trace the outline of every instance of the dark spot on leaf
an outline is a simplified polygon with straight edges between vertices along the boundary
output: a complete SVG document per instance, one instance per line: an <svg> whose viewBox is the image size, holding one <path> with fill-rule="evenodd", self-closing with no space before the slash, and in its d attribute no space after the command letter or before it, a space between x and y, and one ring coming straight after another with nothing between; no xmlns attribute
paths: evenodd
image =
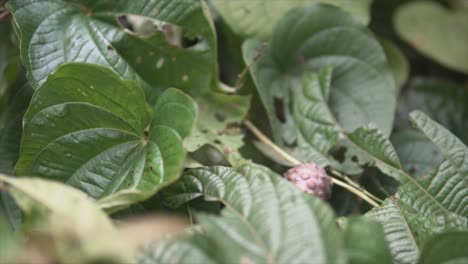
<svg viewBox="0 0 468 264"><path fill-rule="evenodd" d="M208 131L207 129L204 129L200 131L205 134L209 132Z"/></svg>
<svg viewBox="0 0 468 264"><path fill-rule="evenodd" d="M241 104L239 103L231 103L231 106L234 108L240 108L241 106Z"/></svg>
<svg viewBox="0 0 468 264"><path fill-rule="evenodd" d="M231 155L233 153L235 153L233 152L235 151L230 148L226 147L224 150L225 154L227 155Z"/></svg>
<svg viewBox="0 0 468 264"><path fill-rule="evenodd" d="M142 58L141 56L137 56L135 60L136 65L137 64L141 64L143 59Z"/></svg>
<svg viewBox="0 0 468 264"><path fill-rule="evenodd" d="M108 52L109 51L113 51L115 49L112 47L113 46L109 44L107 47Z"/></svg>
<svg viewBox="0 0 468 264"><path fill-rule="evenodd" d="M226 118L224 113L216 112L215 115L216 120L220 122L224 122Z"/></svg>
<svg viewBox="0 0 468 264"><path fill-rule="evenodd" d="M274 102L275 114L278 119L281 123L285 123L286 121L285 113L284 108L284 103L283 99L278 97L274 97Z"/></svg>
<svg viewBox="0 0 468 264"><path fill-rule="evenodd" d="M155 171L154 170L153 166L151 166L149 167L151 172Z"/></svg>
<svg viewBox="0 0 468 264"><path fill-rule="evenodd" d="M354 155L351 157L351 159L352 161L357 162L358 162L358 157Z"/></svg>
<svg viewBox="0 0 468 264"><path fill-rule="evenodd" d="M409 168L408 172L411 174L413 174L417 171L416 170L414 167L410 167L412 168Z"/></svg>
<svg viewBox="0 0 468 264"><path fill-rule="evenodd" d="M220 145L221 145L221 141L220 141L216 139L215 141L214 139L214 143Z"/></svg>

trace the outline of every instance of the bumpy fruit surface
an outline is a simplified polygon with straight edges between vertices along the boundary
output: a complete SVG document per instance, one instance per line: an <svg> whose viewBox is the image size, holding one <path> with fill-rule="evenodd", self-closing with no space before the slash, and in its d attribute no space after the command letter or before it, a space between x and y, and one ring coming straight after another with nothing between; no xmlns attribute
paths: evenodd
<svg viewBox="0 0 468 264"><path fill-rule="evenodd" d="M327 175L324 169L318 166L314 163L305 163L296 166L287 171L284 175L288 181L292 182L296 186L301 190L312 195L319 197L322 199L327 199L331 196L332 188L333 183L331 178Z"/></svg>

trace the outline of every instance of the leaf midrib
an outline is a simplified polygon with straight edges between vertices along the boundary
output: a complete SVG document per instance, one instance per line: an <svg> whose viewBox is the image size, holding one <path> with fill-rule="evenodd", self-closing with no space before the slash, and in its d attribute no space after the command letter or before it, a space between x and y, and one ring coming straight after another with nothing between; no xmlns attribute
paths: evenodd
<svg viewBox="0 0 468 264"><path fill-rule="evenodd" d="M257 243L262 249L264 253L265 257L268 261L271 264L275 263L273 254L269 251L267 245L263 240L260 235L256 232L254 227L250 223L242 214L242 213L232 206L230 204L227 200L220 196L218 197L210 195L203 191L204 187L201 192L187 192L186 195L197 195L198 197L203 196L207 197L207 198L220 201L222 203L233 212L248 229L251 234L255 239ZM224 179L211 171L208 172L217 178ZM183 182L185 189L189 189L185 186L185 182ZM226 183L223 179L223 185L226 185ZM248 185L250 189L250 183L247 181ZM201 179L195 178L199 181Z"/></svg>
<svg viewBox="0 0 468 264"><path fill-rule="evenodd" d="M113 116L120 120L124 123L128 125L129 127L134 129L134 131L128 131L117 128L110 128L110 127L107 129L112 129L121 131L139 138L144 138L142 137L144 136L133 133L138 131L138 129L136 129L126 120L122 117L109 110L93 104L87 103L89 102L76 101L70 102L72 101L68 102L58 103L57 104L51 105L44 108L40 110L33 116L23 130L27 130L37 116L43 111L56 106L66 105L71 104L82 105L86 105L100 110L104 112L108 113ZM87 129L84 129L80 130L76 130L70 133L72 133L80 131L85 130ZM96 128L107 128L105 127L93 127ZM89 129L93 129L91 128L86 128Z"/></svg>
<svg viewBox="0 0 468 264"><path fill-rule="evenodd" d="M65 137L71 134L78 132L88 131L95 130L102 130L100 129L107 130L113 130L122 132L129 135L136 136L133 134L129 133L129 132L117 129L109 128L89 128L87 129L77 130L67 134L61 136L57 138L50 142L46 145L36 154L32 160L34 162L40 155L46 149L52 144ZM124 142L127 143L129 142Z"/></svg>
<svg viewBox="0 0 468 264"><path fill-rule="evenodd" d="M121 143L116 145L110 146L111 147L105 149L98 153L94 156L89 159L76 169L75 168L75 173L65 182L70 183L71 179L72 180L79 176L76 172L100 155L104 152L109 150L109 149L132 143L136 143L141 142L138 140L132 140L134 141L129 141ZM127 160L134 152L138 150L138 144L128 155L126 159ZM106 193L107 190L108 192L108 189L104 189L103 188L102 193ZM116 188L116 189L122 184L120 183ZM121 168L125 162L120 166ZM115 175L115 174L113 175L114 177ZM115 173L117 174L118 172ZM109 185L108 188L110 187Z"/></svg>

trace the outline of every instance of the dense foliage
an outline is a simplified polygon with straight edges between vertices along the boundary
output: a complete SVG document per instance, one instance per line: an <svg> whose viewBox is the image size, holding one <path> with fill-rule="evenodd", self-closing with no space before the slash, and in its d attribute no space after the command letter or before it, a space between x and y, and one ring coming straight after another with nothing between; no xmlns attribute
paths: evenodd
<svg viewBox="0 0 468 264"><path fill-rule="evenodd" d="M468 3L463 0L390 1L350 0L3 0L0 7L0 263L414 263L468 263L468 46ZM294 173L312 168L312 176Z"/></svg>

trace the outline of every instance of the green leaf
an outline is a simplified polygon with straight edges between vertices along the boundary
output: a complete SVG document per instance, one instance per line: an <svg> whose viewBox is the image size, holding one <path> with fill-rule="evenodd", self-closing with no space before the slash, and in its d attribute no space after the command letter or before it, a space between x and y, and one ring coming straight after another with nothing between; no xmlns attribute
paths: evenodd
<svg viewBox="0 0 468 264"><path fill-rule="evenodd" d="M61 183L35 178L28 178L16 179L0 174L0 184L10 192L26 215L34 218L33 232L50 232L54 238L61 239L56 245L61 245L53 249L67 253L63 255L82 263L99 259L111 259L119 263L132 263L132 253L120 237L109 218L82 192Z"/></svg>
<svg viewBox="0 0 468 264"><path fill-rule="evenodd" d="M385 263L387 264L392 263L389 249L385 239L383 229L379 223L368 218L362 217L355 217L357 218L352 218L347 222L344 237L345 245L349 259L349 263L354 264L360 264Z"/></svg>
<svg viewBox="0 0 468 264"><path fill-rule="evenodd" d="M0 114L0 173L13 175L14 165L18 159L19 155L22 130L22 118L29 104L33 90L27 85L23 85L21 81L16 81L14 85L10 86L8 93L9 94L5 109ZM13 228L18 228L21 223L21 212L10 195L6 193L0 193L0 201L5 209L5 214Z"/></svg>
<svg viewBox="0 0 468 264"><path fill-rule="evenodd" d="M220 93L210 92L203 97L198 99L200 111L200 117L197 121L195 128L192 133L184 141L185 148L190 152L196 151L206 145L213 146L231 165L236 166L240 165L245 162L244 158L240 155L239 150L244 144L243 140L245 133L241 128L241 124L247 113L250 107L250 96L230 95Z"/></svg>
<svg viewBox="0 0 468 264"><path fill-rule="evenodd" d="M390 41L382 39L379 40L384 50L387 57L388 63L393 74L397 88L401 88L405 84L409 77L409 63L407 59L400 49L399 49L397 45Z"/></svg>
<svg viewBox="0 0 468 264"><path fill-rule="evenodd" d="M267 47L261 48L260 43L253 40L248 41L243 45L245 63L253 62L259 54L260 56L250 69L262 102L268 114L275 142L285 148L289 147L295 157L302 161L310 161L309 153L315 157L318 152L326 154L328 148L336 142L336 129L347 132L369 123L374 123L387 135L391 132L396 99L396 91L392 74L388 67L386 57L381 46L368 30L348 14L334 7L319 5L307 5L291 11L280 20ZM333 67L333 73L331 77L322 72L319 77L304 76L308 73L317 71L325 67ZM298 134L298 126L307 133L306 137ZM306 105L308 109L299 115L297 110ZM311 146L304 148L304 139L308 139ZM300 118L308 116L304 121ZM309 126L313 131L307 131Z"/></svg>
<svg viewBox="0 0 468 264"><path fill-rule="evenodd" d="M420 1L416 2L407 3L398 8L394 16L394 26L401 38L402 38L423 54L445 66L451 69L466 73L468 73L468 46L465 44L468 43L468 12L461 10L457 12L448 10L438 3L431 1Z"/></svg>
<svg viewBox="0 0 468 264"><path fill-rule="evenodd" d="M352 144L351 151L354 151L361 163L368 163L377 167L385 173L386 173L400 181L404 181L406 176L402 170L400 162L394 147L388 139L379 129L372 125L368 125L357 129L353 132L347 135L348 139Z"/></svg>
<svg viewBox="0 0 468 264"><path fill-rule="evenodd" d="M433 194L433 199L421 208L428 210L432 207L443 207L446 211L450 211L462 216L468 217L468 161L465 156L468 156L468 148L457 138L446 129L433 121L427 116L421 112L415 111L410 115L414 125L429 139L438 147L444 156L444 160L428 177L422 178L421 185L431 194ZM406 195L418 195L418 194L407 191ZM422 206L419 200L417 206Z"/></svg>
<svg viewBox="0 0 468 264"><path fill-rule="evenodd" d="M0 263L12 263L12 256L18 253L19 236L14 233L7 222L6 219L2 213L2 208L0 202ZM0 201L1 203L1 198Z"/></svg>
<svg viewBox="0 0 468 264"><path fill-rule="evenodd" d="M366 215L379 221L383 226L386 239L390 247L394 262L399 263L416 263L420 254L421 249L427 242L428 238L436 234L456 230L466 230L468 223L467 219L450 213L445 213L437 215L420 212L412 208L400 200L391 198L384 201L382 205L370 211Z"/></svg>
<svg viewBox="0 0 468 264"><path fill-rule="evenodd" d="M293 105L292 114L296 125L297 123L297 147L295 156L306 157L304 160L312 160L316 163L326 165L329 163L328 159L326 155L331 148L336 144L340 136L342 129L337 122L328 105L328 100L330 92L329 88L332 76L332 72L331 68L327 68L316 74L305 74L303 80L300 91L293 93Z"/></svg>
<svg viewBox="0 0 468 264"><path fill-rule="evenodd" d="M398 178L401 184L395 198L390 198L381 206L370 211L368 215L373 217L383 224L386 236L396 263L415 263L419 255L420 248L424 247L430 236L452 230L468 230L468 162L465 158L468 154L468 148L457 138L447 130L419 111L411 112L411 118L415 126L431 141L436 145L443 156L443 161L429 173L414 179L404 172L388 163L382 163L378 165L381 170Z"/></svg>
<svg viewBox="0 0 468 264"><path fill-rule="evenodd" d="M192 0L177 2L166 0L134 1L120 0L101 0L97 1L83 0L66 1L62 0L11 0L7 5L19 30L22 60L28 71L28 77L32 86L37 89L59 65L69 62L84 62L102 65L113 70L125 79L135 80L145 91L149 101L152 101L154 95L169 87L177 87L186 90L204 91L217 84L216 54L216 40L212 23L204 1ZM140 36L122 27L117 18L124 15L133 15L151 20L161 28L165 23L181 27L185 38L197 40L195 45L191 47L174 46L167 41L163 31L158 30L149 36Z"/></svg>
<svg viewBox="0 0 468 264"><path fill-rule="evenodd" d="M207 255L207 253L203 251L203 249L198 247L200 241L197 241L198 237L194 239L188 239L188 241L181 240L177 241L163 241L151 246L139 255L137 259L139 264L172 263L174 262L182 264L187 263L194 263L213 264L217 263L214 259Z"/></svg>
<svg viewBox="0 0 468 264"><path fill-rule="evenodd" d="M16 79L19 72L19 62L18 49L13 41L13 34L12 25L8 22L0 24L0 37L2 40L0 43L0 112L2 112L9 97L10 89Z"/></svg>
<svg viewBox="0 0 468 264"><path fill-rule="evenodd" d="M405 131L398 132L392 135L391 140L400 159L404 170L408 172L413 177L417 178L430 172L432 169L443 161L443 157L439 149L428 139L422 134L412 130L403 130Z"/></svg>
<svg viewBox="0 0 468 264"><path fill-rule="evenodd" d="M404 128L409 127L410 123L408 119L408 114L416 109L424 112L435 121L439 123L448 129L466 144L468 144L468 136L466 132L468 129L468 91L461 85L448 81L440 81L428 79L418 79L412 82L407 90L403 94L399 103L398 110L397 126Z"/></svg>
<svg viewBox="0 0 468 264"><path fill-rule="evenodd" d="M468 246L468 232L451 232L435 236L429 241L423 249L418 263L425 264L443 264L468 263L468 254L466 250Z"/></svg>
<svg viewBox="0 0 468 264"><path fill-rule="evenodd" d="M331 209L318 199L300 192L292 185L268 169L254 165L247 165L237 168L218 167L194 169L188 172L176 183L168 188L165 197L170 205L177 206L199 197L203 197L207 200L219 200L225 205L221 216L197 214L201 230L188 238L163 244L148 248L142 256L142 263L162 263L167 259L177 260L181 263L193 263L194 259L217 263L227 262L244 263L284 263L292 261L299 263L344 263L344 256L341 246L342 241L336 227L334 215Z"/></svg>
<svg viewBox="0 0 468 264"><path fill-rule="evenodd" d="M278 1L258 0L254 1L246 0L238 0L234 1L226 0L212 0L211 2L216 8L229 25L236 33L246 37L254 37L264 40L268 40L271 36L275 26L278 20L291 9L296 8L308 3L321 3L333 5L342 8L360 20L363 24L367 24L370 20L369 11L372 0L349 1L345 0L300 0Z"/></svg>
<svg viewBox="0 0 468 264"><path fill-rule="evenodd" d="M22 120L24 113L25 113L32 95L32 90L29 86L25 85L20 87L13 86L9 88L13 91L9 92L14 94L6 103L6 107L3 112L0 113L0 173L12 174L14 165L18 158L21 138L22 124Z"/></svg>
<svg viewBox="0 0 468 264"><path fill-rule="evenodd" d="M397 263L414 263L417 261L419 254L419 248L416 242L415 236L411 231L408 221L403 214L403 213L398 201L394 201L390 199L386 199L382 205L370 211L366 215L377 220L383 225L385 236L390 247L391 253L393 257L393 261Z"/></svg>
<svg viewBox="0 0 468 264"><path fill-rule="evenodd" d="M184 93L176 89L169 89L162 93L158 98L154 107L154 117L152 125L155 126L164 126L171 127L183 138L187 136L192 129L193 124L197 117L198 106L192 98Z"/></svg>
<svg viewBox="0 0 468 264"><path fill-rule="evenodd" d="M151 108L147 105L142 91L133 81L123 80L112 71L97 65L74 63L62 66L36 91L29 108L24 117L24 130L19 161L15 168L18 175L36 175L64 182L82 190L94 199L102 199L99 204L104 208L117 208L147 198L161 188L177 179L182 168L185 154L180 133L184 133L192 127L194 115L186 115L196 113L195 105L189 98L174 89L169 89L159 97L164 101L156 103L156 115L168 111L165 101L176 101L172 124L168 124L165 120L153 115ZM187 112L177 112L184 108ZM145 130L150 127L149 132Z"/></svg>

